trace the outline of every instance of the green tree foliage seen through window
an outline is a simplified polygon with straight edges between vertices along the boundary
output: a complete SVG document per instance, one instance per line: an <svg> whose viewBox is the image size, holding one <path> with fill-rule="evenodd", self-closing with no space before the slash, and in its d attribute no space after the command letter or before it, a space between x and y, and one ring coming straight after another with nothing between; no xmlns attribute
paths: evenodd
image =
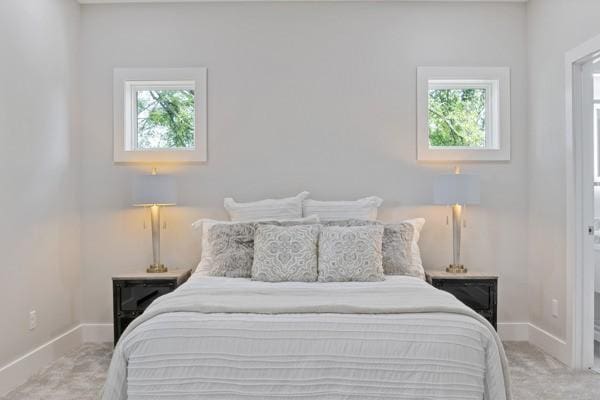
<svg viewBox="0 0 600 400"><path fill-rule="evenodd" d="M195 121L194 90L142 90L137 92L137 120L138 124L137 141L137 147L141 149L172 148L195 148Z"/></svg>
<svg viewBox="0 0 600 400"><path fill-rule="evenodd" d="M431 147L450 147L454 146L465 147L485 147L486 135L486 89L429 89L428 117L429 125L429 142Z"/></svg>

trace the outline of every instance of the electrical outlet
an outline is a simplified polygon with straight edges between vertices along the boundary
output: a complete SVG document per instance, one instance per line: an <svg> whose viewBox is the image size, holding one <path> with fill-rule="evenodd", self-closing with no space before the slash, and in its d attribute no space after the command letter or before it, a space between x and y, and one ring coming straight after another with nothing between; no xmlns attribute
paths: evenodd
<svg viewBox="0 0 600 400"><path fill-rule="evenodd" d="M559 314L558 305L558 300L554 299L552 301L552 315L554 318L558 318Z"/></svg>
<svg viewBox="0 0 600 400"><path fill-rule="evenodd" d="M31 310L29 314L29 330L32 330L36 329L37 325L37 313L35 310Z"/></svg>

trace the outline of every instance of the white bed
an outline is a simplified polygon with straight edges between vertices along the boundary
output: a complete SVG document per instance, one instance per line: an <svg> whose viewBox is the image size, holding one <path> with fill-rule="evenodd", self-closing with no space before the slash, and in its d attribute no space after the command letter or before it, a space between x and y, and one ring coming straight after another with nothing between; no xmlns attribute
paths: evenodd
<svg viewBox="0 0 600 400"><path fill-rule="evenodd" d="M388 276L384 282L362 283L266 283L237 278L212 278L195 274L188 282L171 294L160 298L126 331L115 350L103 396L104 400L173 399L415 399L499 400L510 399L510 388L504 352L497 336L489 324L448 294L437 290L417 278Z"/></svg>

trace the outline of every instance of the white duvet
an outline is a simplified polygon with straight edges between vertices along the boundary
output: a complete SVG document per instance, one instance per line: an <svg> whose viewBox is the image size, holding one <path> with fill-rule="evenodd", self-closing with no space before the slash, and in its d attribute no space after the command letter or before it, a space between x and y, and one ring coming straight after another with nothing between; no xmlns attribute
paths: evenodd
<svg viewBox="0 0 600 400"><path fill-rule="evenodd" d="M505 355L498 337L490 324L447 293L435 289L419 279L407 277L387 277L385 282L358 283L266 283L237 278L211 278L196 275L174 292L158 299L127 329L116 348L103 394L103 400L140 399L379 399L510 400L510 388Z"/></svg>

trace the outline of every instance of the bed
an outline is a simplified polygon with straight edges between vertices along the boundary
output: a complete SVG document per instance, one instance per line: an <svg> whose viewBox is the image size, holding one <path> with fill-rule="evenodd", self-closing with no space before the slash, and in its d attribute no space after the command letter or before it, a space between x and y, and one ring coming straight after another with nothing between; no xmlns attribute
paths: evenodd
<svg viewBox="0 0 600 400"><path fill-rule="evenodd" d="M402 399L511 400L510 383L504 351L497 334L488 322L447 293L437 290L418 278L403 276L387 276L383 282L311 283L288 282L269 283L240 278L220 278L194 274L190 280L174 292L158 299L128 327L115 349L103 395L103 400L179 399L299 399Z"/></svg>

